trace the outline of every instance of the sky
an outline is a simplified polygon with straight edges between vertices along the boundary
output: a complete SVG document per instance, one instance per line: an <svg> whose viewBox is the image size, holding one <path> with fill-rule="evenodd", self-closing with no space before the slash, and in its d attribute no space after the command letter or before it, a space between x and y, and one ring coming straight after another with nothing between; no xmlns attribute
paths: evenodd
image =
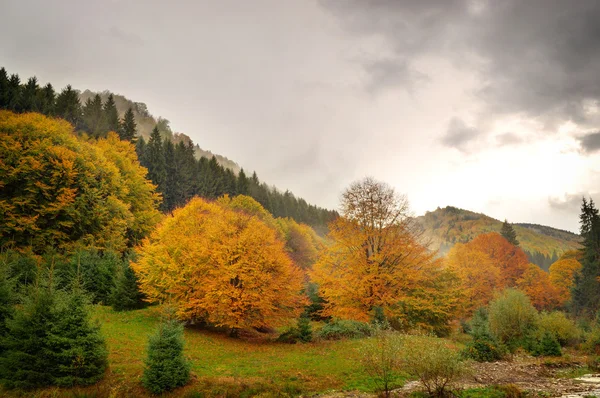
<svg viewBox="0 0 600 398"><path fill-rule="evenodd" d="M24 79L34 75L60 89L69 83L79 89L108 90L147 104L151 113L169 120L174 131L185 133L203 148L231 158L247 170L255 170L262 180L326 208L337 208L341 192L353 181L368 175L386 182L408 197L415 216L450 204L513 222L531 222L577 231L579 208L582 196L600 197L600 2L593 0L418 0L266 0L174 1L124 0L86 1L2 0L0 8L0 65Z"/></svg>

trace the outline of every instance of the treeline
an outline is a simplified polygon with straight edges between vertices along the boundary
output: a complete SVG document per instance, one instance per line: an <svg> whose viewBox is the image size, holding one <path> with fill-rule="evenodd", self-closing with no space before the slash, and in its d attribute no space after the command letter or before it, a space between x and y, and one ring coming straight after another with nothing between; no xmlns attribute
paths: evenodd
<svg viewBox="0 0 600 398"><path fill-rule="evenodd" d="M58 117L69 121L77 131L86 133L95 138L103 138L111 131L115 131L121 139L136 143L136 151L142 165L149 169L148 177L158 187L157 191L163 195L162 211L169 212L185 204L191 197L198 196L211 199L227 194L232 196L242 194L251 196L276 217L290 217L299 222L308 224L323 232L327 224L338 216L337 212L311 205L301 198L297 198L289 191L282 192L259 180L255 172L249 178L243 169L236 175L233 171L220 165L215 157L196 159L193 141L184 140L174 143L172 139L160 137L158 125L147 142L137 134L137 126L132 108L129 108L121 119L112 94L103 102L99 94L89 97L83 106L79 99L79 92L69 85L57 94L50 82L41 88L36 77L30 77L24 85L17 74L8 75L6 68L0 68L0 109L6 109L17 113L36 112L49 116Z"/></svg>
<svg viewBox="0 0 600 398"><path fill-rule="evenodd" d="M528 258L531 263L535 264L545 271L548 271L551 265L556 262L559 258L559 257L555 250L552 255L547 255L543 253L537 252L533 252L525 251Z"/></svg>

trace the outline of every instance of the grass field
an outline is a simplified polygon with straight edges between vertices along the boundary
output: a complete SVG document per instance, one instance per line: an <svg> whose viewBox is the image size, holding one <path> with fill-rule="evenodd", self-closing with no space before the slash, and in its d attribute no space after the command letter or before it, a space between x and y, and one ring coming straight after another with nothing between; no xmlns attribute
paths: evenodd
<svg viewBox="0 0 600 398"><path fill-rule="evenodd" d="M287 344L268 341L250 341L231 338L219 333L187 328L185 333L186 345L185 354L191 363L193 376L190 385L165 396L189 397L222 396L232 397L261 395L266 396L290 396L334 390L349 390L372 391L374 386L370 378L362 370L355 356L362 340L326 341L303 344ZM109 350L109 369L104 380L94 386L72 389L62 389L50 388L21 395L17 392L9 392L9 396L61 397L117 397L148 396L140 384L148 336L152 334L160 318L155 308L119 313L107 307L95 306L92 317L100 322Z"/></svg>

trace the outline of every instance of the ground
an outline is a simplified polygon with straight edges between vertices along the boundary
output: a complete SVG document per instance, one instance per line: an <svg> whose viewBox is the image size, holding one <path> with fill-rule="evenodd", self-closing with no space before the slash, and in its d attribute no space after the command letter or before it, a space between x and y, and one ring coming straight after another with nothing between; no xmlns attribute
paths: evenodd
<svg viewBox="0 0 600 398"><path fill-rule="evenodd" d="M358 397L374 397L372 379L361 369L356 352L361 345L361 340L328 341L305 344L284 344L262 339L235 339L220 333L187 327L185 334L186 344L185 355L192 363L192 380L189 385L166 396L176 397L248 397L258 395L265 397L281 396ZM95 306L92 317L100 323L108 345L110 367L103 381L94 386L72 389L51 388L26 393L0 392L4 396L51 397L149 397L141 385L146 343L160 319L157 308L118 313L107 307ZM460 382L460 388L473 388L492 385L513 385L522 390L537 392L540 397L557 397L567 394L589 391L594 387L576 382L573 377L590 372L585 367L586 360L574 352L557 359L542 359L521 355L514 356L511 360L493 363L475 363L473 375ZM395 391L397 396L406 396L419 385L411 381L405 389Z"/></svg>

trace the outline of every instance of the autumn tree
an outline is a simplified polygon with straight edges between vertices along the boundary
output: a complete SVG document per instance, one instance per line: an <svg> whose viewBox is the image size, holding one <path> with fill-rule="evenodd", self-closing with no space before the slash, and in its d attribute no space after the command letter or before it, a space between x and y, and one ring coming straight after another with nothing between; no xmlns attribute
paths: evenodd
<svg viewBox="0 0 600 398"><path fill-rule="evenodd" d="M17 248L32 247L35 252L39 253L49 250L69 251L80 245L123 251L128 245L132 246L150 230L159 216L156 210L157 199L152 185L147 182L143 175L144 171L137 163L133 147L124 147L113 137L115 147L104 148L108 141L97 143L81 140L74 135L72 126L63 120L47 118L39 114L18 114L0 110L0 213L4 219L0 226L0 246L12 246Z"/></svg>
<svg viewBox="0 0 600 398"><path fill-rule="evenodd" d="M528 296L533 306L539 310L553 310L560 306L562 303L558 289L552 284L548 273L543 270L538 266L534 264L530 264L517 282L517 287Z"/></svg>
<svg viewBox="0 0 600 398"><path fill-rule="evenodd" d="M517 281L527 269L529 262L527 256L521 248L515 246L498 233L492 232L493 233L481 234L476 237L468 244L477 250L487 254L495 266L499 268L501 275L498 287L502 288L507 287L514 287Z"/></svg>
<svg viewBox="0 0 600 398"><path fill-rule="evenodd" d="M139 249L140 259L131 264L139 278L141 289L151 301L168 302L176 308L177 316L183 320L200 320L235 330L242 328L282 324L298 317L305 302L299 293L302 287L301 271L293 265L275 231L254 215L229 208L218 203L211 203L199 198L194 198L184 207L174 211L172 217L167 217Z"/></svg>
<svg viewBox="0 0 600 398"><path fill-rule="evenodd" d="M516 232L511 224L505 219L505 220L502 226L500 234L510 243L515 246L519 246L519 241L518 241Z"/></svg>
<svg viewBox="0 0 600 398"><path fill-rule="evenodd" d="M369 178L354 183L342 194L341 209L342 216L331 223L328 238L331 242L322 252L311 273L312 280L319 285L320 292L325 300L323 315L369 322L377 307L381 307L387 317L400 324L418 320L409 320L406 308L411 308L414 315L435 311L443 322L452 311L453 301L437 300L444 290L432 289L426 295L418 289L429 285L424 281L437 277L440 264L419 242L409 217L408 203L405 197L396 193L389 185Z"/></svg>
<svg viewBox="0 0 600 398"><path fill-rule="evenodd" d="M562 259L554 263L550 266L549 273L550 283L556 288L559 297L560 305L563 306L571 300L571 290L573 289L575 282L576 275L581 271L582 266L575 258L568 258L566 259Z"/></svg>

